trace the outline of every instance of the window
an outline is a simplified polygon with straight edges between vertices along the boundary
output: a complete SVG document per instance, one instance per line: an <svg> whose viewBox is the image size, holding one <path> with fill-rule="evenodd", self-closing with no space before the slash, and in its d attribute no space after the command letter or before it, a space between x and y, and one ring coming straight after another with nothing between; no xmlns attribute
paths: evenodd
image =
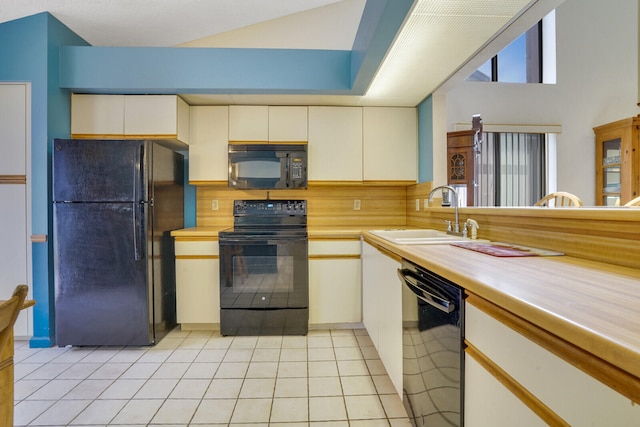
<svg viewBox="0 0 640 427"><path fill-rule="evenodd" d="M477 159L478 195L477 206L532 206L547 193L547 143L545 134L523 133L501 133L485 132L480 147L480 153Z"/></svg>
<svg viewBox="0 0 640 427"><path fill-rule="evenodd" d="M543 47L542 38L543 20L539 22L511 43L490 60L484 64L467 79L474 81L486 81L520 83L542 83L543 67L542 69Z"/></svg>

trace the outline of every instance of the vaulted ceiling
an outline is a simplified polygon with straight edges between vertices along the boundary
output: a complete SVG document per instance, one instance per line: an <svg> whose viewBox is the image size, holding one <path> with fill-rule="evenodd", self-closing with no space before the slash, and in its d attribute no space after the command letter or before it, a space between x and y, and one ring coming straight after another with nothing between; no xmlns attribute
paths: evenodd
<svg viewBox="0 0 640 427"><path fill-rule="evenodd" d="M352 50L368 0L58 0L3 0L0 9L0 23L46 11L50 13L93 46L252 48ZM357 96L314 95L216 94L183 94L191 104L224 103L235 104L239 103L371 105L399 105L414 106L439 87L472 59L482 62L496 52L485 51L490 43L503 37L493 49L508 43L563 0L416 0L386 53L365 93ZM527 19L521 32L517 25L525 15Z"/></svg>

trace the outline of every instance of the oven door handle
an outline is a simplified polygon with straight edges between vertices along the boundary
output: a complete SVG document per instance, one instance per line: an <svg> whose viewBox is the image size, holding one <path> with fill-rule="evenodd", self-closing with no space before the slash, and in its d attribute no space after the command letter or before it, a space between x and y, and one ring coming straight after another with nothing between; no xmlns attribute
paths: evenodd
<svg viewBox="0 0 640 427"><path fill-rule="evenodd" d="M257 244L274 245L280 244L284 242L303 241L309 240L307 236L291 236L279 238L260 236L245 236L241 237L231 237L233 238L225 237L219 239L219 245L229 245L227 244L236 245L244 245L248 244L255 245Z"/></svg>
<svg viewBox="0 0 640 427"><path fill-rule="evenodd" d="M422 301L438 309L439 310L448 314L452 312L456 309L454 302L446 298L436 295L437 292L429 287L429 285L421 281L418 281L416 278L409 274L410 270L404 269L398 269L397 274L401 280L413 294Z"/></svg>

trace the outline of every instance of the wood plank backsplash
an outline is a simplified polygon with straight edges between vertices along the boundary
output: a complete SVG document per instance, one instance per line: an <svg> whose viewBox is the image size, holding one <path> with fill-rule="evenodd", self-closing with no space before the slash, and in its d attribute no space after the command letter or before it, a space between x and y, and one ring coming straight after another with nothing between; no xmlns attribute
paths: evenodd
<svg viewBox="0 0 640 427"><path fill-rule="evenodd" d="M406 225L406 186L376 186L358 185L312 186L305 190L276 190L268 192L271 199L307 199L309 226L324 226L363 228L386 227L402 227ZM267 199L267 191L255 190L247 191L215 186L197 186L197 226L231 226L233 222L232 210L234 200L255 199ZM354 210L355 200L360 200L360 210ZM212 210L212 205L217 203L218 210Z"/></svg>
<svg viewBox="0 0 640 427"><path fill-rule="evenodd" d="M593 208L588 207L572 208L550 208L528 207L506 208L484 207L459 208L460 224L470 217L479 222L478 238L523 245L558 251L574 257L640 269L640 208ZM445 220L453 220L454 216L453 208L439 206L440 200L434 198L434 206L415 212L415 199L426 200L431 188L430 182L413 186L407 189L407 225L413 227L446 230Z"/></svg>
<svg viewBox="0 0 640 427"><path fill-rule="evenodd" d="M509 208L469 207L459 209L461 224L468 218L473 218L479 223L478 238L530 246L563 252L574 257L640 269L640 208ZM270 192L271 199L304 199L308 201L308 224L312 227L350 227L356 229L407 227L445 229L444 220L453 220L453 208L440 207L441 199L436 197L432 206L425 208L424 203L432 187L431 182L407 186L327 185L311 186L306 190L279 190ZM197 226L229 226L233 224L232 209L233 201L237 199L267 199L267 191L243 191L221 186L197 186ZM354 200L360 200L360 210L354 210ZM213 201L217 202L218 210L212 210ZM421 206L416 212L416 198Z"/></svg>

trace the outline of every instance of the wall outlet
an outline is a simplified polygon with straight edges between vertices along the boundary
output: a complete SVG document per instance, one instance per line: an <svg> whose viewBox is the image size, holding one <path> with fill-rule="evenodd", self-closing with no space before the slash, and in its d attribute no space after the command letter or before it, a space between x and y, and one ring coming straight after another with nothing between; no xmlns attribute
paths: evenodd
<svg viewBox="0 0 640 427"><path fill-rule="evenodd" d="M420 211L420 201L419 199L415 199L415 209L416 211Z"/></svg>
<svg viewBox="0 0 640 427"><path fill-rule="evenodd" d="M357 211L359 211L361 207L361 203L360 199L354 199L354 205L353 209Z"/></svg>
<svg viewBox="0 0 640 427"><path fill-rule="evenodd" d="M429 207L429 199L425 199L424 198L423 203L424 210L427 210Z"/></svg>
<svg viewBox="0 0 640 427"><path fill-rule="evenodd" d="M211 210L213 211L217 211L219 209L219 205L218 200L213 199L211 205Z"/></svg>

